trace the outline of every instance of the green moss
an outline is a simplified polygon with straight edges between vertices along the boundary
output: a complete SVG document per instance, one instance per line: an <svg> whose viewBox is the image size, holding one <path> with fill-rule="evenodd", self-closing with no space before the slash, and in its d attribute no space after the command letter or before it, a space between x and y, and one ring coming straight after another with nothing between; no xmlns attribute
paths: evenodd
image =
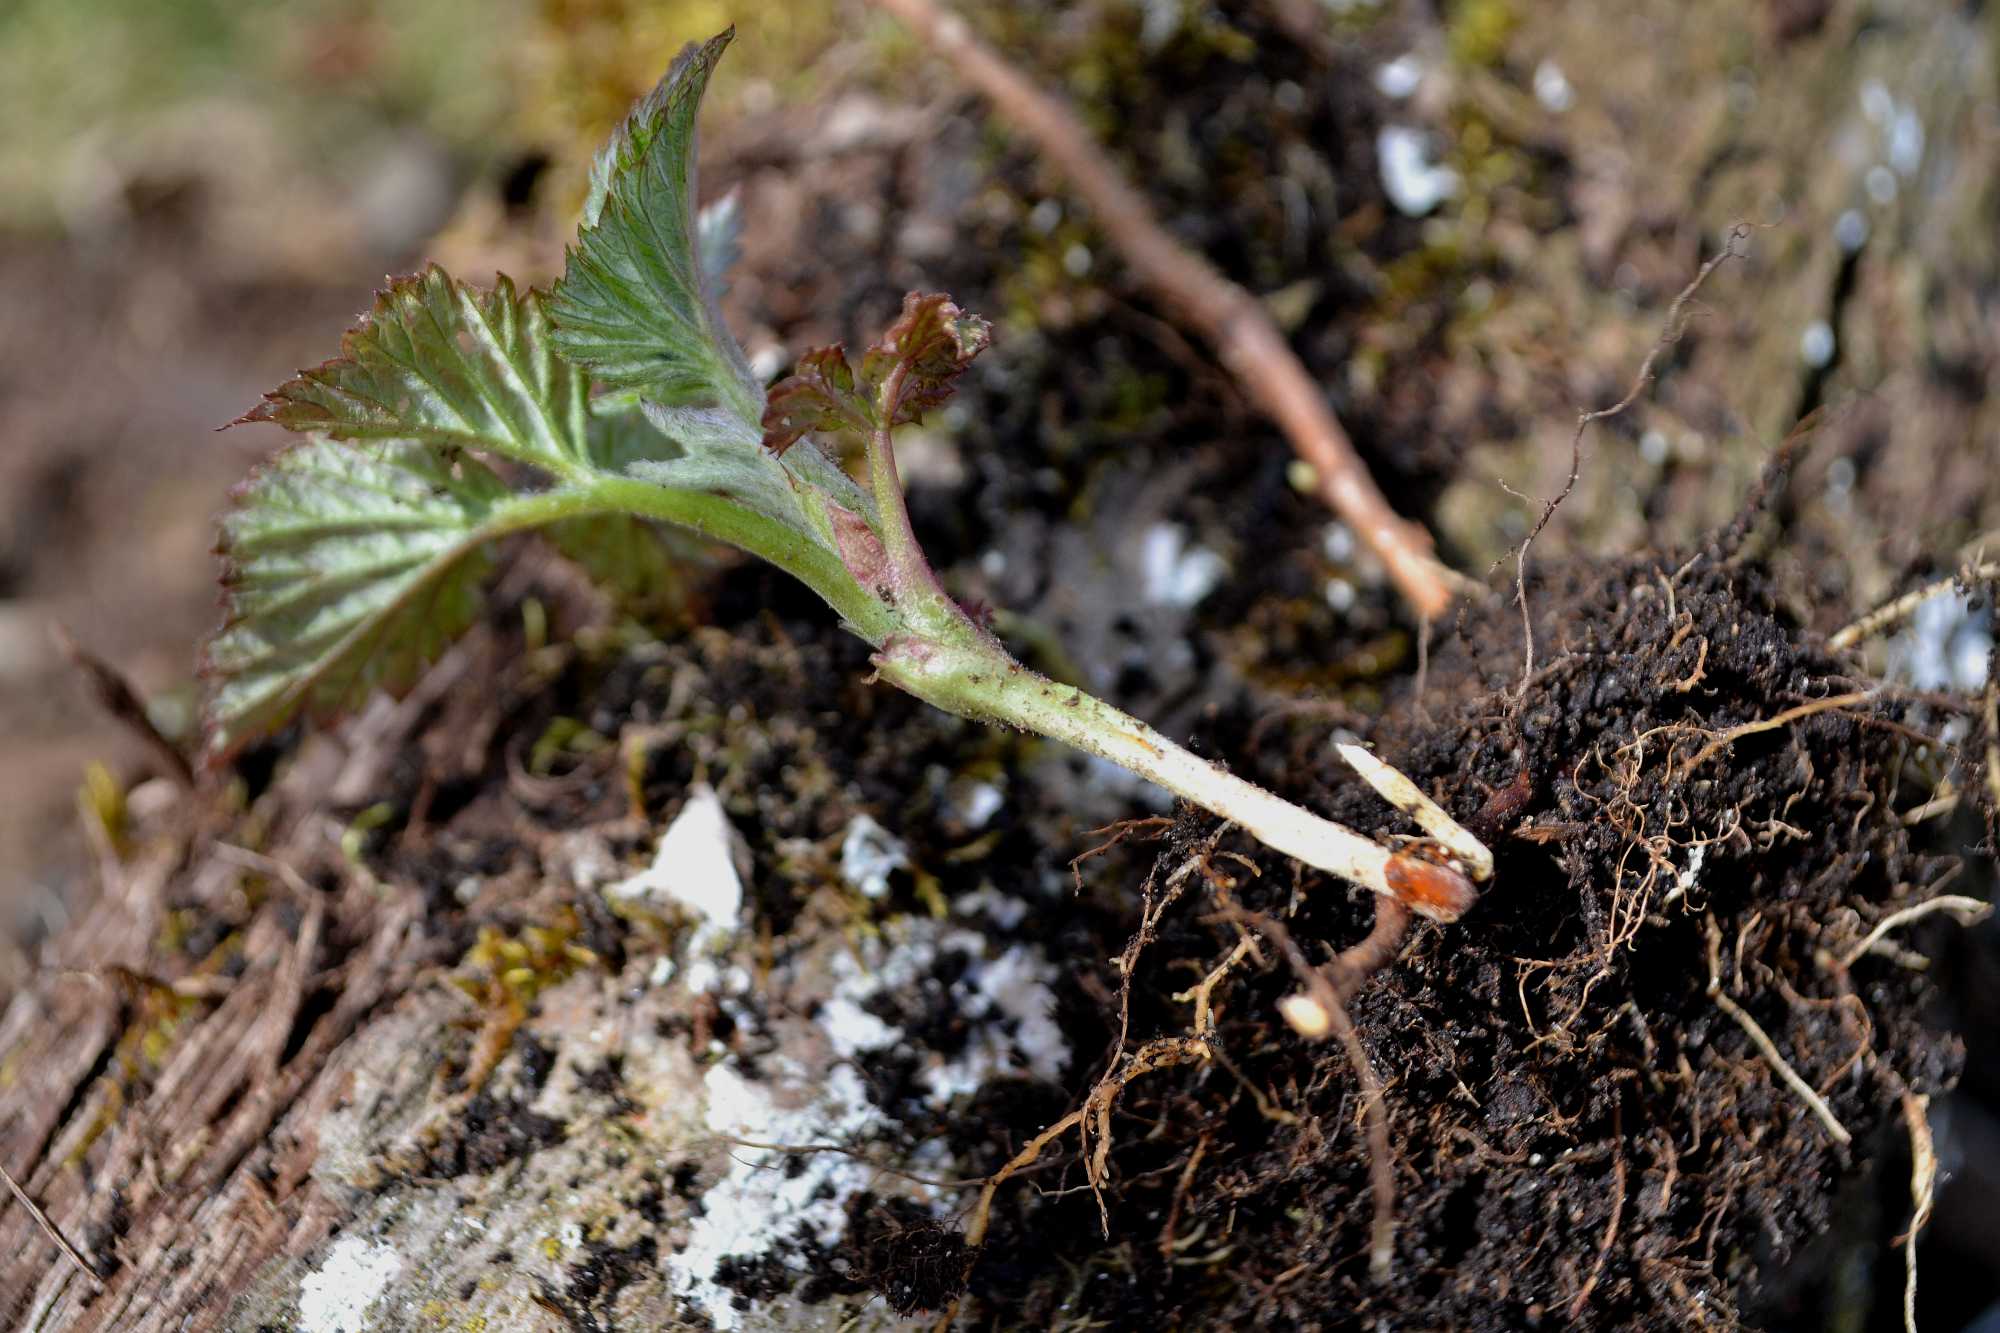
<svg viewBox="0 0 2000 1333"><path fill-rule="evenodd" d="M1492 68L1500 64L1519 19L1511 0L1459 0L1450 9L1447 20L1447 50L1452 61L1459 66L1470 69Z"/></svg>
<svg viewBox="0 0 2000 1333"><path fill-rule="evenodd" d="M378 802L360 811L351 821L341 836L341 847L344 857L351 866L360 867L372 834L392 821L396 815L396 809L390 802Z"/></svg>
<svg viewBox="0 0 2000 1333"><path fill-rule="evenodd" d="M123 787L103 763L93 760L86 766L84 778L76 797L78 813L87 826L96 829L114 854L122 859L129 851L127 807Z"/></svg>
<svg viewBox="0 0 2000 1333"><path fill-rule="evenodd" d="M584 968L598 965L598 955L576 942L582 928L574 911L565 905L548 925L528 925L509 932L490 925L481 927L474 944L460 960L450 981L478 1003L497 1008L524 1008L539 995Z"/></svg>
<svg viewBox="0 0 2000 1333"><path fill-rule="evenodd" d="M589 728L574 718L558 717L551 720L530 750L529 771L536 776L547 776L560 757L596 754L609 749L615 744L613 740Z"/></svg>

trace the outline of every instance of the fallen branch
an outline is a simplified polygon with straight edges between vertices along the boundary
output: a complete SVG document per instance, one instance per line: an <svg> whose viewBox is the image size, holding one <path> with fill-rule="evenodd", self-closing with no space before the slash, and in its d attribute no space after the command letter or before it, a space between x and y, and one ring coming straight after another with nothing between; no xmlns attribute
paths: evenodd
<svg viewBox="0 0 2000 1333"><path fill-rule="evenodd" d="M1260 302L1162 229L1143 200L1085 133L1072 112L978 40L962 19L939 10L931 0L872 0L876 6L899 18L1055 162L1091 207L1099 225L1145 284L1208 342L1261 409L1283 430L1297 454L1313 468L1322 498L1383 562L1396 586L1424 622L1440 616L1467 581L1434 558L1429 533L1395 513L1381 493L1325 399Z"/></svg>

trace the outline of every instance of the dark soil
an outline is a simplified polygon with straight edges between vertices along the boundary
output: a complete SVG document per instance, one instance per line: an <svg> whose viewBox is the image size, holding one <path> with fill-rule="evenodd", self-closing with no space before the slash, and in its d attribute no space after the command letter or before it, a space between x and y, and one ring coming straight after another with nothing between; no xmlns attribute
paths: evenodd
<svg viewBox="0 0 2000 1333"><path fill-rule="evenodd" d="M1308 1046L1273 1020L1273 1003L1298 984L1281 964L1240 983L1220 1025L1224 1067L1151 1074L1124 1092L1109 1240L1065 1257L1094 1276L1063 1296L1116 1326L1511 1328L1542 1325L1675 1329L1761 1322L1754 1282L1830 1226L1848 1167L1903 1134L1899 1095L1949 1086L1962 1051L1923 1022L1932 992L1923 975L1870 956L1848 971L1831 962L1889 908L1922 896L1955 862L1919 851L1896 813L1914 802L1902 776L1913 742L1906 708L1889 698L1821 712L1703 755L1715 736L1859 684L1773 603L1754 565L1731 567L1712 549L1690 564L1670 556L1564 569L1529 585L1541 657L1523 695L1521 621L1500 601L1470 615L1434 659L1427 693L1403 700L1371 739L1464 821L1494 825L1499 866L1478 907L1455 926L1422 928L1401 960L1356 995L1351 1013L1387 1093L1397 1186L1396 1268L1386 1286L1368 1279L1369 1153L1357 1119L1358 1085L1338 1044ZM1219 859L1208 817L1180 820L1149 887L1194 855L1210 870L1210 890L1167 915L1132 986L1134 1039L1184 1026L1187 1010L1171 998L1235 944L1225 905L1280 917L1315 958L1361 939L1374 911L1365 894L1292 872L1258 848L1223 839L1260 872ZM1332 759L1322 724L1230 757L1362 828L1388 825L1386 808ZM1054 1314L1041 1274L1050 1222L1024 1194L971 1283L991 1309ZM1841 1149L1708 993L1710 936L1720 943L1721 980L1854 1137L1854 1154ZM1066 1207L1072 1248L1096 1231L1088 1197Z"/></svg>

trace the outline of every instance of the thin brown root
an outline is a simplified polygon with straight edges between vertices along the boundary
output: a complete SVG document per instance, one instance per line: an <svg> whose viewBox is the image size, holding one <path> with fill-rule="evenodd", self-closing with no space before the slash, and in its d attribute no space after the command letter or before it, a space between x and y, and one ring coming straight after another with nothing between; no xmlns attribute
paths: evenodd
<svg viewBox="0 0 2000 1333"><path fill-rule="evenodd" d="M1722 987L1719 961L1720 931L1711 916L1707 921L1709 979L1707 992L1721 1010L1740 1026L1767 1063L1818 1118L1833 1139L1843 1147L1851 1145L1852 1137L1817 1091L1797 1073L1758 1023L1730 997Z"/></svg>
<svg viewBox="0 0 2000 1333"><path fill-rule="evenodd" d="M1849 969L1891 932L1911 922L1940 911L1950 913L1962 926L1970 926L1984 920L1993 910L1990 904L1964 895L1940 895L1893 913L1883 919L1866 936L1839 959L1841 969Z"/></svg>
<svg viewBox="0 0 2000 1333"><path fill-rule="evenodd" d="M1905 827L1912 827L1956 810L1962 800L1961 793L1948 777L1940 781L1932 798L1898 816Z"/></svg>
<svg viewBox="0 0 2000 1333"><path fill-rule="evenodd" d="M1196 1173L1210 1141L1209 1135L1204 1133L1197 1142L1180 1174L1159 1239L1159 1250L1163 1259L1171 1263L1176 1247L1176 1231L1184 1203Z"/></svg>
<svg viewBox="0 0 2000 1333"><path fill-rule="evenodd" d="M1350 999L1368 979L1394 961L1407 937L1412 921L1410 911L1394 900L1378 899L1374 924L1369 935L1355 945L1339 953L1330 966L1336 994L1343 1003Z"/></svg>
<svg viewBox="0 0 2000 1333"><path fill-rule="evenodd" d="M48 1238L87 1278L97 1291L105 1290L105 1282L97 1269L67 1237L4 1167L0 1167L0 1178L15 1199L28 1213Z"/></svg>
<svg viewBox="0 0 2000 1333"><path fill-rule="evenodd" d="M1689 674L1684 678L1670 683L1670 687L1677 693L1686 693L1692 690L1706 678L1705 666L1709 647L1709 640L1705 637L1700 641L1697 660Z"/></svg>
<svg viewBox="0 0 2000 1333"><path fill-rule="evenodd" d="M1148 1042L1130 1055L1123 1068L1101 1077L1083 1103L1039 1133L986 1182L973 1209L965 1237L967 1246L976 1249L982 1245L991 1220L991 1207L1000 1185L1036 1162L1045 1149L1073 1127L1079 1130L1085 1145L1094 1131L1100 1138L1095 1151L1083 1153L1091 1191L1098 1196L1102 1224L1108 1237L1109 1223L1101 1192L1108 1156L1110 1114L1125 1086L1147 1073L1182 1064L1203 1062L1211 1056L1206 1042L1193 1038L1160 1038Z"/></svg>
<svg viewBox="0 0 2000 1333"><path fill-rule="evenodd" d="M1564 485L1554 497L1544 502L1541 514L1516 551L1516 601L1522 612L1524 631L1524 671L1516 697L1523 700L1534 673L1534 642L1532 624L1525 593L1525 568L1530 547L1574 489L1580 476L1581 445L1590 425L1623 414L1652 382L1657 361L1667 348L1678 343L1686 329L1685 310L1690 301L1718 268L1743 254L1737 246L1751 235L1751 223L1737 222L1727 233L1724 246L1700 267L1693 279L1673 298L1660 333L1643 360L1625 396L1609 407L1580 413L1572 436L1570 468Z"/></svg>
<svg viewBox="0 0 2000 1333"><path fill-rule="evenodd" d="M1361 1087L1370 1158L1370 1172L1374 1209L1370 1253L1370 1275L1375 1284L1386 1285L1392 1275L1395 1243L1395 1192L1393 1162L1383 1087L1349 1018L1335 996L1331 1012L1337 1037L1342 1041Z"/></svg>
<svg viewBox="0 0 2000 1333"><path fill-rule="evenodd" d="M874 0L875 6L899 18L1053 161L1090 206L1097 222L1133 270L1176 316L1207 340L1250 397L1284 432L1296 453L1313 468L1320 495L1383 562L1395 584L1422 621L1440 616L1467 581L1436 559L1429 532L1392 510L1321 392L1260 302L1167 232L1154 218L1148 205L1090 138L1073 112L977 39L961 17L941 11L931 0Z"/></svg>
<svg viewBox="0 0 2000 1333"><path fill-rule="evenodd" d="M1828 418L1830 410L1823 404L1798 420L1773 452L1751 488L1737 514L1715 540L1711 548L1724 557L1725 566L1734 566L1746 558L1745 544L1753 524L1766 507L1773 492L1783 486L1797 452Z"/></svg>
<svg viewBox="0 0 2000 1333"><path fill-rule="evenodd" d="M1197 1037L1207 1038L1215 1034L1215 1025L1212 1006L1212 992L1234 966L1255 950L1254 937L1246 933L1239 940L1232 952L1194 987L1172 996L1178 1002L1194 1002L1194 1019L1193 1030Z"/></svg>
<svg viewBox="0 0 2000 1333"><path fill-rule="evenodd" d="M1108 852L1130 838L1138 836L1149 838L1161 836L1172 826L1173 820L1165 815L1120 821L1088 831L1091 836L1107 835L1104 840L1086 849L1073 857L1069 864L1079 895L1084 891L1081 869L1082 863L1094 857Z"/></svg>
<svg viewBox="0 0 2000 1333"><path fill-rule="evenodd" d="M1325 1018L1322 1032L1301 1032L1312 1038L1329 1032L1342 1042L1362 1092L1362 1105L1369 1151L1371 1190L1374 1208L1369 1258L1371 1279L1379 1285L1387 1283L1393 1272L1395 1240L1395 1199L1394 1166L1383 1087L1336 988L1321 969L1313 967L1286 927L1272 918L1260 915L1250 918L1258 928L1270 934L1306 989L1303 998ZM1378 908L1377 930L1357 948L1379 949L1385 917ZM1384 962L1394 954L1394 946L1384 950ZM1395 945L1399 948L1403 931L1397 930ZM1401 916L1402 929L1407 930L1408 915ZM1354 950L1340 956L1345 960Z"/></svg>
<svg viewBox="0 0 2000 1333"><path fill-rule="evenodd" d="M1950 577L1930 583L1895 598L1860 617L1834 633L1828 640L1828 646L1835 651L1845 651L1903 622L1925 601L1966 584L2000 579L2000 563L1981 562L1961 568Z"/></svg>
<svg viewBox="0 0 2000 1333"><path fill-rule="evenodd" d="M1904 1090L1901 1101L1912 1149L1911 1188L1913 1215L1910 1225L1902 1240L1905 1249L1906 1269L1903 1303L1905 1333L1916 1333L1915 1307L1918 1278L1917 1243L1919 1233L1928 1222L1933 1209L1937 1164L1932 1134L1927 1119L1928 1097Z"/></svg>
<svg viewBox="0 0 2000 1333"><path fill-rule="evenodd" d="M1578 1320L1601 1277L1619 1230L1626 1196L1627 1172L1623 1152L1613 1149L1613 1198L1609 1223L1588 1277L1568 1307L1568 1318L1573 1325ZM1613 1143L1622 1145L1622 1105L1614 1105Z"/></svg>
<svg viewBox="0 0 2000 1333"><path fill-rule="evenodd" d="M1693 757L1683 772L1684 776L1724 749L1747 736L1773 730L1810 716L1840 708L1857 706L1871 701L1877 693L1873 689L1809 701L1768 718L1734 727L1717 735Z"/></svg>

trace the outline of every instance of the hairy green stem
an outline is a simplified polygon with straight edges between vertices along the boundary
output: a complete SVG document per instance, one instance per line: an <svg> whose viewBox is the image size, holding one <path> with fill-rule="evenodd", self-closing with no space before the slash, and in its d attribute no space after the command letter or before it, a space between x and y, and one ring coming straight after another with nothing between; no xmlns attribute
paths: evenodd
<svg viewBox="0 0 2000 1333"><path fill-rule="evenodd" d="M826 547L722 497L628 478L604 477L585 484L518 498L495 515L495 526L505 531L590 514L621 512L675 524L757 555L803 580L843 617L850 630L879 650L874 659L883 678L944 711L978 721L1030 731L1118 765L1235 824L1271 848L1442 920L1453 920L1470 903L1471 887L1457 873L1425 865L1281 798L1194 754L1150 726L1079 689L1053 681L1021 665L944 593L916 547L898 489L882 504L892 560L912 560L925 577L906 606L893 607L867 590ZM1436 898L1424 891L1424 876L1448 876ZM897 485L892 463L876 476L879 488Z"/></svg>
<svg viewBox="0 0 2000 1333"><path fill-rule="evenodd" d="M1436 919L1453 920L1469 905L1470 886L1447 882L1443 896L1413 895L1405 877L1422 879L1428 871L1371 839L1295 805L1190 752L1145 723L1075 687L1055 682L1017 663L996 645L973 643L961 648L920 640L892 640L876 658L883 677L945 711L976 720L1028 730L1112 762L1237 825L1274 850L1392 898Z"/></svg>
<svg viewBox="0 0 2000 1333"><path fill-rule="evenodd" d="M510 501L496 517L502 531L526 530L561 519L620 513L670 523L748 552L792 574L826 601L856 635L877 648L903 628L893 611L859 585L832 551L794 530L725 499L705 492L663 486L636 478L599 475L583 485L540 492Z"/></svg>

